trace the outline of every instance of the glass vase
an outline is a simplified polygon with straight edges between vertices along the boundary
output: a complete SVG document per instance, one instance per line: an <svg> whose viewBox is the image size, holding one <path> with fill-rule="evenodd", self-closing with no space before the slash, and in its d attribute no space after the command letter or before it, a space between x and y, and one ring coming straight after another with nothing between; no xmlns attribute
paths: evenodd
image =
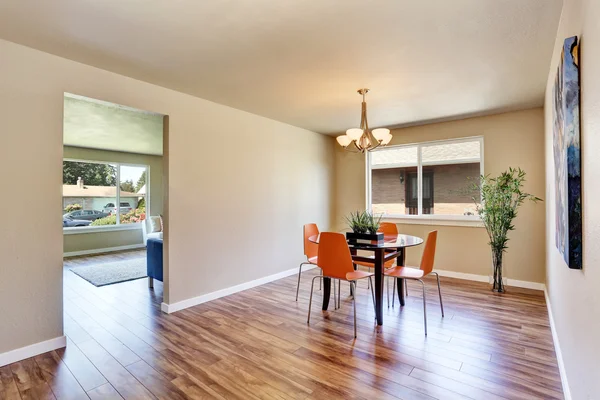
<svg viewBox="0 0 600 400"><path fill-rule="evenodd" d="M505 287L503 275L503 250L498 250L492 249L492 256L493 278L493 286L492 291L499 293L505 293Z"/></svg>

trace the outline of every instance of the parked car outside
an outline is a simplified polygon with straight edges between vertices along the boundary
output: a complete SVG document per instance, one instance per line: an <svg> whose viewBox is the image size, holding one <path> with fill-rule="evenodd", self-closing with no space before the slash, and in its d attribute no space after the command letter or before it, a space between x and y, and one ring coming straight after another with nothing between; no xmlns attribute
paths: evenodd
<svg viewBox="0 0 600 400"><path fill-rule="evenodd" d="M81 227L88 226L93 222L89 220L72 219L74 218L63 217L63 227Z"/></svg>
<svg viewBox="0 0 600 400"><path fill-rule="evenodd" d="M109 214L102 211L94 210L77 210L64 214L62 217L79 220L86 220L91 222L104 217L108 216Z"/></svg>
<svg viewBox="0 0 600 400"><path fill-rule="evenodd" d="M104 206L103 212L108 214L111 215L117 212L116 207L114 203L109 203ZM129 203L125 202L121 202L120 205L120 212L121 214L125 214L133 210L132 206Z"/></svg>

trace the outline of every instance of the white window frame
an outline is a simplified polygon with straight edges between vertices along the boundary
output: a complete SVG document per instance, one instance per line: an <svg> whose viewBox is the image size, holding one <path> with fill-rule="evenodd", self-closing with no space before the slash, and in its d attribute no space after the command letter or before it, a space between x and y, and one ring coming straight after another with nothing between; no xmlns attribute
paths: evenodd
<svg viewBox="0 0 600 400"><path fill-rule="evenodd" d="M120 213L120 176L121 166L136 167L145 168L146 172L146 192L145 196L146 212L147 216L150 209L150 165L118 162L67 158L63 158L63 161L70 162L75 162L93 164L107 164L116 165L117 168L116 175L117 188L116 193L116 207ZM117 225L99 226L73 227L63 227L63 234L66 235L104 232L134 230L140 230L143 228L142 223L126 224L120 224L120 218L116 218Z"/></svg>
<svg viewBox="0 0 600 400"><path fill-rule="evenodd" d="M366 210L372 210L372 186L371 177L372 173L371 162L372 153L378 151L383 151L396 148L417 148L417 161L418 191L418 215L394 214L383 214L383 221L411 224L432 225L446 225L483 227L479 215L454 215L422 214L422 176L423 166L440 165L446 165L453 162L422 162L422 148L436 145L478 141L480 145L480 175L484 175L484 140L483 136L474 136L455 139L440 140L388 146L367 153L365 160L366 184ZM393 164L388 167L403 167L403 164ZM414 168L414 163L409 165ZM461 163L465 163L461 159Z"/></svg>

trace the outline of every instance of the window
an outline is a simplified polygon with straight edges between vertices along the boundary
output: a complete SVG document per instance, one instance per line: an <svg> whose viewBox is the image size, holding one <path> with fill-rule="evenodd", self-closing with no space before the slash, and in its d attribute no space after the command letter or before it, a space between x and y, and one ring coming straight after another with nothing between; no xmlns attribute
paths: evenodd
<svg viewBox="0 0 600 400"><path fill-rule="evenodd" d="M96 227L137 224L143 221L145 217L148 192L147 178L149 170L148 166L130 165L115 163L104 163L92 161L63 160L63 228ZM119 209L114 204L120 204Z"/></svg>
<svg viewBox="0 0 600 400"><path fill-rule="evenodd" d="M142 166L120 165L120 195L119 200L120 204L121 224L127 224L138 223L145 219L146 197L146 182L147 166Z"/></svg>
<svg viewBox="0 0 600 400"><path fill-rule="evenodd" d="M368 191L368 208L375 213L381 213L387 216L411 216L432 218L433 215L455 219L461 216L467 219L476 214L476 204L480 198L480 192L474 187L483 171L482 157L483 151L483 138L475 137L455 140L441 141L389 147L370 152L367 157Z"/></svg>

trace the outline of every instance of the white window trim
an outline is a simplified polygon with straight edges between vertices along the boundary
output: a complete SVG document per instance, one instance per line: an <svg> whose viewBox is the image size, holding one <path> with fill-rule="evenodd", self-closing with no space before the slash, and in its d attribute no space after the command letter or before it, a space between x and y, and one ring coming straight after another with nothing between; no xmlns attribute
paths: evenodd
<svg viewBox="0 0 600 400"><path fill-rule="evenodd" d="M72 162L76 162L94 164L111 164L117 166L116 175L117 186L116 195L116 203L120 213L120 166L137 167L142 167L146 169L146 192L145 196L146 214L149 217L150 203L150 165L109 161L92 160L69 158L63 158L63 161ZM123 231L141 229L144 222L132 224L121 224L118 217L116 225L98 226L72 227L63 227L63 235L70 235L82 233L95 233L117 231Z"/></svg>
<svg viewBox="0 0 600 400"><path fill-rule="evenodd" d="M407 224L429 225L452 226L483 227L480 217L476 215L471 216L467 215L422 215L422 166L454 164L458 162L451 161L442 163L430 162L422 163L422 153L421 148L441 144L449 144L465 142L479 141L480 145L480 175L484 175L484 140L483 136L474 136L455 139L451 139L387 146L376 151L382 151L388 149L407 147L417 147L418 199L418 215L392 214L383 214L383 221ZM408 166L403 164L397 164L382 166L371 168L371 152L368 152L365 158L366 188L366 210L372 210L371 177L371 169L377 169Z"/></svg>
<svg viewBox="0 0 600 400"><path fill-rule="evenodd" d="M110 232L117 231L142 230L142 223L136 223L134 224L126 224L103 226L96 226L74 227L63 227L63 234L66 235L93 233Z"/></svg>

